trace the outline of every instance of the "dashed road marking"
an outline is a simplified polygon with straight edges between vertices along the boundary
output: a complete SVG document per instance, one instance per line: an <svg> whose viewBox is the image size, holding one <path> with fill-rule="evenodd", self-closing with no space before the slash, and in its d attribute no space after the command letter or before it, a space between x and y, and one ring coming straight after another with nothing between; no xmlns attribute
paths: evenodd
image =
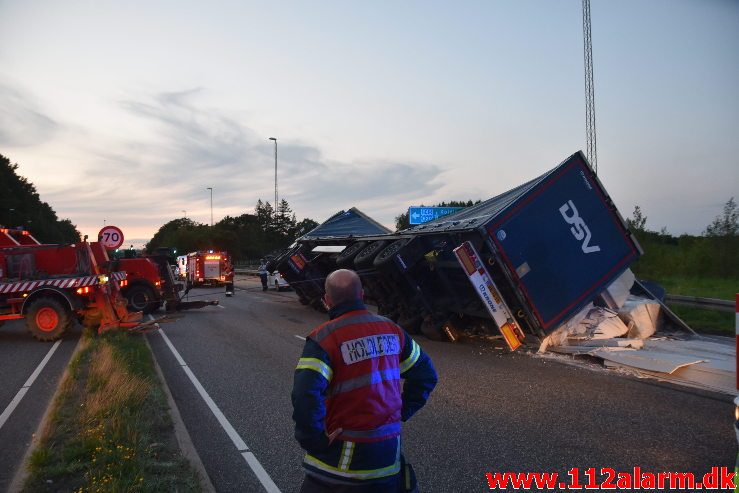
<svg viewBox="0 0 739 493"><path fill-rule="evenodd" d="M302 336L298 335L295 335L295 337L300 339L304 341L306 340L306 338Z"/></svg>
<svg viewBox="0 0 739 493"><path fill-rule="evenodd" d="M262 485L268 493L281 493L276 485L238 433L212 399L166 335L163 329L159 328L159 332L180 366L188 377L196 389L237 449L241 454Z"/></svg>
<svg viewBox="0 0 739 493"><path fill-rule="evenodd" d="M61 343L61 339L56 341L36 368L18 392L10 403L0 415L0 429L6 423L12 413L26 394L54 353Z"/></svg>

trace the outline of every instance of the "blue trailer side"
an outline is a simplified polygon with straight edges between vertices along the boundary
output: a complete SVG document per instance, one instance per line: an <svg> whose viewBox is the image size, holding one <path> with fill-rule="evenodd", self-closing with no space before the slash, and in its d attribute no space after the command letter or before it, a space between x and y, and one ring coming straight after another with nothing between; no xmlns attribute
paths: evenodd
<svg viewBox="0 0 739 493"><path fill-rule="evenodd" d="M489 237L506 266L512 282L519 287L524 300L544 332L549 332L583 307L624 271L640 254L640 248L626 228L625 224L581 153L575 153L524 195L520 197L502 214L491 221L486 227Z"/></svg>

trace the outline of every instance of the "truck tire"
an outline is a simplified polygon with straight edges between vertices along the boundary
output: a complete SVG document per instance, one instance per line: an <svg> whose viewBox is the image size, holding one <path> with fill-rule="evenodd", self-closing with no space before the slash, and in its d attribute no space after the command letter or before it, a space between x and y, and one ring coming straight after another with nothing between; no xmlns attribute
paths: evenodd
<svg viewBox="0 0 739 493"><path fill-rule="evenodd" d="M124 295L128 302L128 309L132 311L140 311L147 314L152 312L157 309L154 292L150 287L143 285L135 285L128 288Z"/></svg>
<svg viewBox="0 0 739 493"><path fill-rule="evenodd" d="M378 253L388 244L388 240L379 240L371 243L359 252L354 259L354 264L357 269L371 266L373 260Z"/></svg>
<svg viewBox="0 0 739 493"><path fill-rule="evenodd" d="M49 297L41 297L32 302L26 314L26 327L33 337L41 341L53 341L60 338L72 322L73 318L70 308L64 306L62 302L55 298Z"/></svg>
<svg viewBox="0 0 739 493"><path fill-rule="evenodd" d="M337 266L342 267L347 266L351 266L354 259L361 250L367 246L367 242L362 241L358 241L348 246L337 256L336 261Z"/></svg>
<svg viewBox="0 0 739 493"><path fill-rule="evenodd" d="M400 250L411 241L409 238L404 238L395 241L383 249L375 258L373 262L374 267L379 267L386 264L391 261Z"/></svg>

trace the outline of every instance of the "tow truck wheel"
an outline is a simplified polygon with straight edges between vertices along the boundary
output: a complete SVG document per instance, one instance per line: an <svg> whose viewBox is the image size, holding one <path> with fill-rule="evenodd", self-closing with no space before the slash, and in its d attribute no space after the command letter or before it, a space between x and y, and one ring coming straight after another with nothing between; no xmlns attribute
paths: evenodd
<svg viewBox="0 0 739 493"><path fill-rule="evenodd" d="M28 331L37 339L43 341L52 341L61 337L73 320L70 310L66 307L57 299L48 297L43 297L32 302L28 310L26 318L26 326Z"/></svg>
<svg viewBox="0 0 739 493"><path fill-rule="evenodd" d="M361 250L367 246L367 242L359 241L348 246L337 256L336 261L337 266L343 267L346 266L351 266L352 262L356 256Z"/></svg>
<svg viewBox="0 0 739 493"><path fill-rule="evenodd" d="M385 240L380 240L371 243L355 256L354 263L357 268L371 266L373 260L378 253L389 243Z"/></svg>
<svg viewBox="0 0 739 493"><path fill-rule="evenodd" d="M157 303L153 300L155 300L154 292L148 286L136 285L127 289L125 296L128 302L128 308L133 311L141 311L147 314L152 312L157 309Z"/></svg>

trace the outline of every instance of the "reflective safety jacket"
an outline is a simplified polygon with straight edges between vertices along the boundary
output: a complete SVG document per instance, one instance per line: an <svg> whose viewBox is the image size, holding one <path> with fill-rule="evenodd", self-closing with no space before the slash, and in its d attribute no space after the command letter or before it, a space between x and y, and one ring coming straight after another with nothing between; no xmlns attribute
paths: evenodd
<svg viewBox="0 0 739 493"><path fill-rule="evenodd" d="M341 484L372 481L386 481L399 472L401 422L409 418L424 405L437 380L436 372L429 358L406 332L389 319L370 313L360 301L340 305L330 310L331 320L313 330L306 340L305 348L296 368L292 400L294 409L293 418L296 424L295 437L307 452L303 464L307 473L318 476L322 480ZM332 444L328 443L327 435L339 429L343 430Z"/></svg>

